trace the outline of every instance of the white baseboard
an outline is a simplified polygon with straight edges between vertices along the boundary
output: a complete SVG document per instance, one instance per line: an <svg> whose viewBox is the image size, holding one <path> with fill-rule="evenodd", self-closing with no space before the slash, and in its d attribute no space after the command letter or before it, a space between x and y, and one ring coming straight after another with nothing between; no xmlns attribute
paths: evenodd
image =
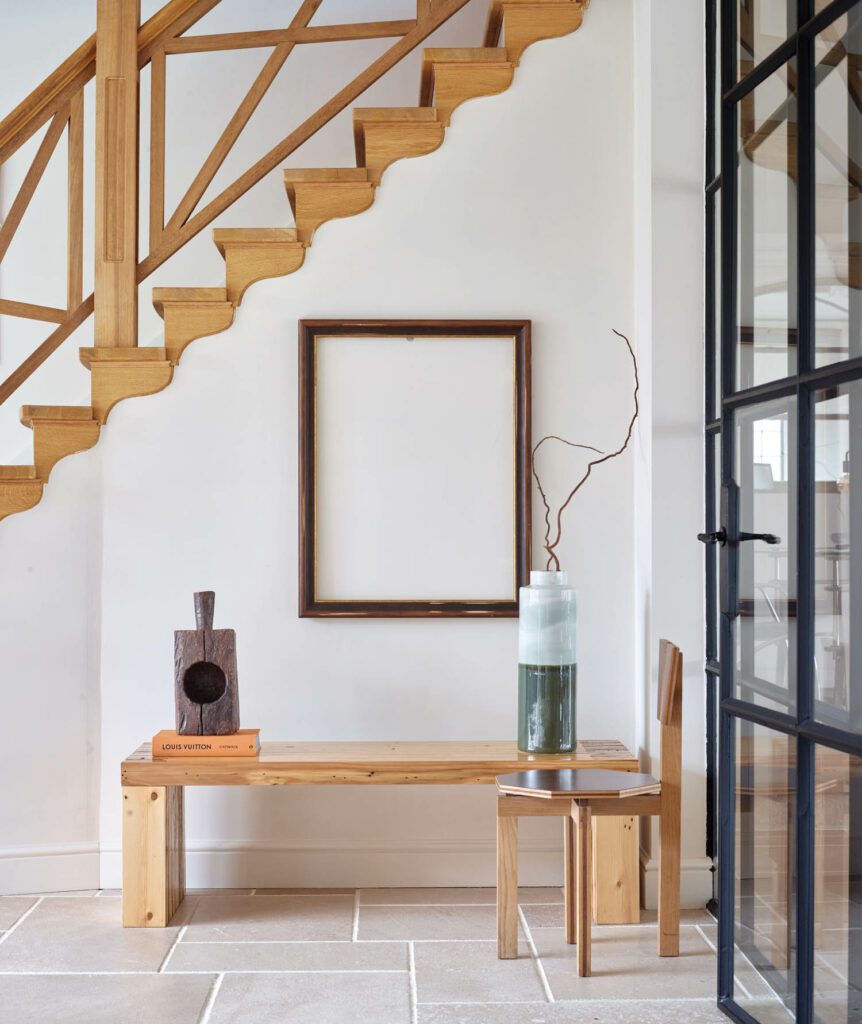
<svg viewBox="0 0 862 1024"><path fill-rule="evenodd" d="M683 859L680 866L680 904L682 909L696 909L704 907L713 895L713 863L708 857ZM641 848L640 859L642 905L647 909L656 909L658 904L658 861Z"/></svg>
<svg viewBox="0 0 862 1024"><path fill-rule="evenodd" d="M211 841L186 843L186 883L189 888L227 887L369 887L494 886L496 882L496 849L493 841L423 843L419 845L388 843L384 845L287 845L282 843ZM523 885L562 885L562 850L557 845L523 843L520 850L519 876ZM100 859L102 888L115 888L121 885L122 860L120 848L102 847Z"/></svg>
<svg viewBox="0 0 862 1024"><path fill-rule="evenodd" d="M99 888L99 856L98 843L89 844L62 844L0 848L0 895L11 895L27 893L68 891Z"/></svg>

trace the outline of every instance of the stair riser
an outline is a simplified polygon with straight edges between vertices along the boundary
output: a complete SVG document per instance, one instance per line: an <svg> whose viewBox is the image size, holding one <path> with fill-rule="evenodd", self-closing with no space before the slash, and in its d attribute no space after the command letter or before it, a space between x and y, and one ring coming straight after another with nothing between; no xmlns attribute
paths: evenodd
<svg viewBox="0 0 862 1024"><path fill-rule="evenodd" d="M235 308L231 302L218 303L170 302L164 301L163 312L165 324L165 347L168 359L175 365L179 362L184 350L191 342L200 338L222 332L230 326L233 320Z"/></svg>
<svg viewBox="0 0 862 1024"><path fill-rule="evenodd" d="M74 422L34 422L34 459L37 475L40 480L47 481L54 465L63 458L94 446L99 439L100 427L98 422L91 420L78 423Z"/></svg>
<svg viewBox="0 0 862 1024"><path fill-rule="evenodd" d="M503 8L504 43L510 59L517 63L526 48L533 43L542 40L566 35L578 29L582 23L583 11L581 5L560 3L556 4L504 3Z"/></svg>
<svg viewBox="0 0 862 1024"><path fill-rule="evenodd" d="M512 66L506 64L483 66L475 64L435 64L434 71L434 104L443 123L448 125L453 111L462 103L470 99L502 93L512 84L514 70Z"/></svg>
<svg viewBox="0 0 862 1024"><path fill-rule="evenodd" d="M271 246L260 244L246 247L232 246L225 248L227 287L228 299L238 307L246 290L252 284L260 280L288 275L300 269L304 261L305 249L302 245L288 246L276 244Z"/></svg>
<svg viewBox="0 0 862 1024"><path fill-rule="evenodd" d="M352 216L365 211L374 203L375 187L370 183L310 182L296 184L291 204L293 208L299 239L305 244L310 244L317 228L328 220Z"/></svg>
<svg viewBox="0 0 862 1024"><path fill-rule="evenodd" d="M40 501L43 491L43 483L39 481L22 481L17 483L0 481L0 519L32 508Z"/></svg>
<svg viewBox="0 0 862 1024"><path fill-rule="evenodd" d="M170 384L173 374L172 364L165 362L155 362L130 364L114 363L94 363L91 370L92 378L92 405L98 421L104 425L112 408L123 399L154 394L162 390Z"/></svg>
<svg viewBox="0 0 862 1024"><path fill-rule="evenodd" d="M413 124L381 124L369 123L364 126L364 145L365 165L373 182L378 183L386 168L399 159L417 157L429 154L440 147L444 139L445 131L444 125L432 122Z"/></svg>

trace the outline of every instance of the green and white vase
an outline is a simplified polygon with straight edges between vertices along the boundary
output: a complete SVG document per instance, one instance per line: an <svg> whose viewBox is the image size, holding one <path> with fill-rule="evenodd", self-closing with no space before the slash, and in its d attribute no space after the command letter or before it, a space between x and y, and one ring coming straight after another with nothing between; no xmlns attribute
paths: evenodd
<svg viewBox="0 0 862 1024"><path fill-rule="evenodd" d="M576 589L568 585L568 574L564 571L531 571L529 586L520 588L519 625L519 700L518 748L526 753L562 753L574 751L577 741L576 716L576 689L577 667L576 644Z"/></svg>

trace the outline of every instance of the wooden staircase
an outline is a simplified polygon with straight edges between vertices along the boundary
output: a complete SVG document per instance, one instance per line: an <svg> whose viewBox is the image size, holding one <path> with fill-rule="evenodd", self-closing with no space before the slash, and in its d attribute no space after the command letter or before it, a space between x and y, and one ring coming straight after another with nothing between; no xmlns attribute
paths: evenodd
<svg viewBox="0 0 862 1024"><path fill-rule="evenodd" d="M510 86L524 50L534 42L568 34L579 28L589 0L491 0L483 48L426 49L423 54L418 106L353 109L356 168L285 169L284 182L296 228L214 228L213 240L225 262L225 284L219 288L154 288L152 304L164 321L163 347L81 347L80 360L91 373L91 405L87 407L23 406L20 421L33 431L33 463L27 466L0 466L0 518L34 507L41 499L52 468L60 459L94 446L113 407L124 399L154 394L169 386L186 347L196 340L228 329L248 287L259 280L292 274L301 268L317 227L329 220L356 215L371 207L387 167L398 160L423 156L441 147L454 110L469 99L501 93Z"/></svg>

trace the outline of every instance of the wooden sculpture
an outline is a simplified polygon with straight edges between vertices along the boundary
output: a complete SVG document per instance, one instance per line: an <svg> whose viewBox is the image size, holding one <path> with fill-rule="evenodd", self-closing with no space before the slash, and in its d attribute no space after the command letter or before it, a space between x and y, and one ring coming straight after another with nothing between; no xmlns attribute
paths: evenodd
<svg viewBox="0 0 862 1024"><path fill-rule="evenodd" d="M236 637L233 629L213 629L215 592L196 592L194 596L196 629L175 631L175 678L176 730L181 735L224 735L236 733L240 726L236 660Z"/></svg>

